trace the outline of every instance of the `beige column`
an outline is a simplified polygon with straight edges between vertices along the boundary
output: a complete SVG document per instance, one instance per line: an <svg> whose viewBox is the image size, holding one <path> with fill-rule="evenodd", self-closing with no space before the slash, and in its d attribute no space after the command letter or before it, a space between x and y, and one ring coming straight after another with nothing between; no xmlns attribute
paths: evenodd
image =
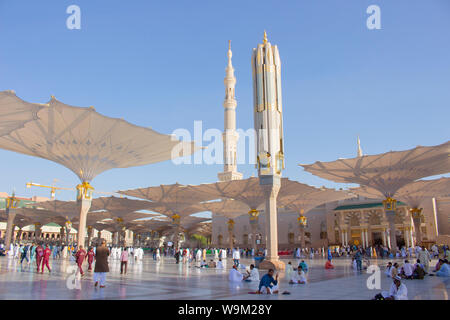
<svg viewBox="0 0 450 320"><path fill-rule="evenodd" d="M252 237L252 247L255 251L256 253L257 248L256 237L257 229L259 221L259 211L255 209L253 209L248 212L249 216L249 222L251 227Z"/></svg>
<svg viewBox="0 0 450 320"><path fill-rule="evenodd" d="M386 230L384 227L382 230L382 236L383 246L387 246L387 243Z"/></svg>
<svg viewBox="0 0 450 320"><path fill-rule="evenodd" d="M37 222L38 223L34 223L34 227L35 231L34 232L34 236L35 242L39 242L41 239L42 241L41 236L41 224Z"/></svg>
<svg viewBox="0 0 450 320"><path fill-rule="evenodd" d="M305 242L305 226L304 226L300 224L299 226L301 239L301 248L304 249L306 245Z"/></svg>
<svg viewBox="0 0 450 320"><path fill-rule="evenodd" d="M62 227L60 229L60 245L62 245L64 237L65 237L65 229L66 228Z"/></svg>
<svg viewBox="0 0 450 320"><path fill-rule="evenodd" d="M17 238L19 242L22 240L23 231L22 228L19 227L19 229L17 233Z"/></svg>
<svg viewBox="0 0 450 320"><path fill-rule="evenodd" d="M395 217L395 212L392 212L388 213L389 212L386 213L389 224L389 242L391 251L396 252L398 248L397 245L396 236Z"/></svg>
<svg viewBox="0 0 450 320"><path fill-rule="evenodd" d="M5 249L8 250L10 246L14 230L14 221L16 216L16 212L14 208L6 208L7 220L6 232L5 239Z"/></svg>
<svg viewBox="0 0 450 320"><path fill-rule="evenodd" d="M260 267L265 269L272 268L279 270L284 270L284 263L279 260L278 253L277 208L277 196L279 192L281 183L279 176L270 176L268 177L260 177L260 185L264 192L266 197L265 215L266 221L266 241L267 255Z"/></svg>
<svg viewBox="0 0 450 320"><path fill-rule="evenodd" d="M413 217L414 226L415 230L416 237L416 241L418 245L421 245L422 240L421 225L421 220L420 216L415 216L417 217Z"/></svg>
<svg viewBox="0 0 450 320"><path fill-rule="evenodd" d="M258 218L257 218L253 220L250 220L250 223L252 235L252 247L256 252L257 248L256 238L258 223Z"/></svg>
<svg viewBox="0 0 450 320"><path fill-rule="evenodd" d="M404 232L405 244L408 249L410 246L410 238L409 236L410 228L409 226L405 226L404 228Z"/></svg>
<svg viewBox="0 0 450 320"><path fill-rule="evenodd" d="M81 200L79 200L80 206L79 226L78 229L77 240L78 246L82 246L85 247L86 235L86 227L87 215L91 206L92 199L85 199L83 196Z"/></svg>
<svg viewBox="0 0 450 320"><path fill-rule="evenodd" d="M228 224L229 238L229 246L231 253L233 250L234 245L233 241L233 237L234 225L235 223L233 219L229 219L227 223Z"/></svg>

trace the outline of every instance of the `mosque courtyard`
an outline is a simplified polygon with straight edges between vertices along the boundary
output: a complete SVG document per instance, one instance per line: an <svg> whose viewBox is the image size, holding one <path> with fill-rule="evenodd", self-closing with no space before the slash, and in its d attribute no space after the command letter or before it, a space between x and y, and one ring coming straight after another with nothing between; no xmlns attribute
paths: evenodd
<svg viewBox="0 0 450 320"><path fill-rule="evenodd" d="M127 275L120 275L120 261L110 259L106 287L101 289L94 287L93 272L86 272L79 282L79 290L70 280L74 278L75 263L65 259L51 260L52 273L36 274L35 263L28 265L25 260L22 268L18 260L6 257L0 257L0 300L14 299L47 300L59 299L66 300L136 299L141 300L223 300L301 300L370 300L374 295L382 290L388 290L391 284L391 279L386 277L383 272L388 260L376 259L371 260L371 264L379 265L381 269L381 289L368 289L366 284L369 274L355 272L350 265L351 259L347 258L333 259L335 270L324 270L325 258L305 259L309 267L307 275L308 283L304 285L290 285L284 277L284 273L280 273L280 292L289 291L289 295L278 294L273 296L248 294L257 289L257 283L229 283L228 276L233 260L228 259L224 270L198 268L194 262L187 265L181 263L177 265L173 257L162 257L162 261L156 262L148 255L140 262L129 262ZM409 300L449 300L450 279L426 276L424 280L402 280L407 287ZM247 266L253 262L249 259L241 259L241 263ZM286 262L290 261L295 265L297 259L282 259ZM434 259L430 264L430 268L437 264ZM265 272L260 269L260 277Z"/></svg>

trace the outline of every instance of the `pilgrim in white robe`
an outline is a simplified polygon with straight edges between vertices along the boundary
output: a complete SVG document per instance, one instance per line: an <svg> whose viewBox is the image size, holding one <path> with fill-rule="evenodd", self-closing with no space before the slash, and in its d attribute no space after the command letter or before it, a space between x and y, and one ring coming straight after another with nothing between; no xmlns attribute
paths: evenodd
<svg viewBox="0 0 450 320"><path fill-rule="evenodd" d="M229 276L229 281L232 282L239 282L243 280L243 274L242 274L237 270L234 268L233 267L230 271Z"/></svg>

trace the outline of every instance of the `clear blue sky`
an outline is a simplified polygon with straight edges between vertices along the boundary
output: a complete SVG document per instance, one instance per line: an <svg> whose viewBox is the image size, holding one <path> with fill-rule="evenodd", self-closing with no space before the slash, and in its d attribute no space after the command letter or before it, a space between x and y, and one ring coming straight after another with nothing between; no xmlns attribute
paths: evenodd
<svg viewBox="0 0 450 320"><path fill-rule="evenodd" d="M194 120L203 120L203 128L223 128L224 71L226 64L227 40L232 39L233 62L237 79L237 127L247 129L253 127L251 67L250 63L251 49L261 42L263 30L267 30L270 42L279 46L282 64L286 165L285 176L315 185L337 186L304 172L297 164L334 160L340 157L353 157L356 153L356 136L360 135L364 154L370 154L407 149L420 145L435 145L447 141L450 136L450 0L363 0L203 1L137 1L48 0L34 1L0 0L0 90L12 89L23 99L34 102L47 102L52 94L65 103L81 106L94 106L98 112L167 133L179 128L193 129ZM177 182L194 184L215 181L221 166L192 165L176 166L169 162L153 165L107 171L92 181L96 190L109 191ZM20 196L49 195L47 190L27 190L24 185L28 181L50 184L56 177L62 186L71 187L79 183L77 177L67 169L51 162L0 150L0 191L10 192L14 186ZM67 30L66 25L66 8L72 4L80 5L82 15L81 30ZM368 30L366 26L366 7L374 3L381 7L381 30ZM238 167L247 177L256 173L253 165ZM74 193L63 192L57 196L61 199L74 199Z"/></svg>

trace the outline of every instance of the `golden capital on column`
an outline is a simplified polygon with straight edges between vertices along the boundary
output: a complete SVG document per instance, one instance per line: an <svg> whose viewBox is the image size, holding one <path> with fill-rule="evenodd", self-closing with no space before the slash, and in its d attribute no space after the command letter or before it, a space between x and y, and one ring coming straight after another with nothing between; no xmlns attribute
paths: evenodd
<svg viewBox="0 0 450 320"><path fill-rule="evenodd" d="M391 211L396 210L396 206L397 200L394 199L390 197L388 197L381 203L383 203L385 210Z"/></svg>
<svg viewBox="0 0 450 320"><path fill-rule="evenodd" d="M251 209L248 213L250 217L250 220L257 220L257 219L259 215L259 211L255 209Z"/></svg>
<svg viewBox="0 0 450 320"><path fill-rule="evenodd" d="M409 210L413 218L420 218L422 215L422 210L424 209L420 208L412 208Z"/></svg>

